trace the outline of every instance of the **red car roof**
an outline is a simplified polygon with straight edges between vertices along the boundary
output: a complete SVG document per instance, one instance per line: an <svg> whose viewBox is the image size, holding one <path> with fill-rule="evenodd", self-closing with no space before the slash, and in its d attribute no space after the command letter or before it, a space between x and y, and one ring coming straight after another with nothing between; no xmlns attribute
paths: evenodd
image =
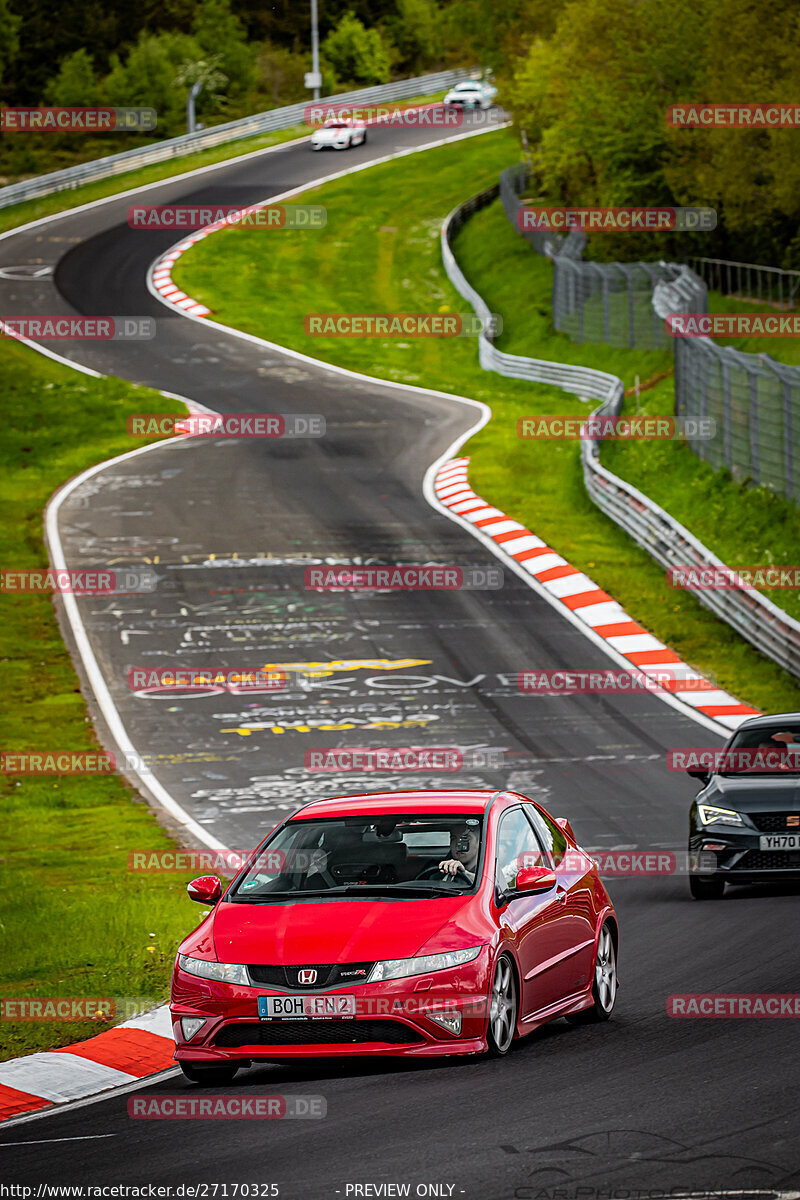
<svg viewBox="0 0 800 1200"><path fill-rule="evenodd" d="M390 808L397 812L412 814L423 813L447 814L452 813L484 813L494 797L500 794L497 789L475 790L438 790L428 790L373 793L338 797L315 801L294 814L290 820L299 818L355 816L384 811Z"/></svg>

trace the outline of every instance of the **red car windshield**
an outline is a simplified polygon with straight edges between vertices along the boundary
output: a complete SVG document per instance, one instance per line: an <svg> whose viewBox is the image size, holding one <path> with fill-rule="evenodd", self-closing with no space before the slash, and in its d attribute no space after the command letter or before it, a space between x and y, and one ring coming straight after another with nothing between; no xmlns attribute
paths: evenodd
<svg viewBox="0 0 800 1200"><path fill-rule="evenodd" d="M324 896L365 897L377 893L401 899L460 894L474 889L480 877L483 845L483 820L471 814L417 814L411 815L367 814L357 817L291 820L273 837L225 899L241 902L263 902L283 897Z"/></svg>

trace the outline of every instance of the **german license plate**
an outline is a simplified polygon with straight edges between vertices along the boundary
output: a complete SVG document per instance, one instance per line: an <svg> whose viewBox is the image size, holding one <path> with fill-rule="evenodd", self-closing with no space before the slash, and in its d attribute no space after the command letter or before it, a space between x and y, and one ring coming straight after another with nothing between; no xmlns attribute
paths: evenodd
<svg viewBox="0 0 800 1200"><path fill-rule="evenodd" d="M258 996L259 1019L265 1020L296 1019L300 1018L321 1019L356 1015L356 994L320 994L292 993L278 996Z"/></svg>
<svg viewBox="0 0 800 1200"><path fill-rule="evenodd" d="M760 836L759 842L761 850L793 850L800 849L800 834L772 834Z"/></svg>

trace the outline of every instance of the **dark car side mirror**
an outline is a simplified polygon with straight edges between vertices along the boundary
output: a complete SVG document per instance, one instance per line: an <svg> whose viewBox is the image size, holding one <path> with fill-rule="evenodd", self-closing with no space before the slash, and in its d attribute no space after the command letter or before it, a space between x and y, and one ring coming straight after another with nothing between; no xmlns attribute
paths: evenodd
<svg viewBox="0 0 800 1200"><path fill-rule="evenodd" d="M187 885L187 892L191 900L202 904L215 904L220 899L222 892L222 885L219 878L209 875L196 878Z"/></svg>
<svg viewBox="0 0 800 1200"><path fill-rule="evenodd" d="M686 772L688 775L699 780L705 784L709 782L711 777L710 773L704 768L688 768Z"/></svg>
<svg viewBox="0 0 800 1200"><path fill-rule="evenodd" d="M523 867L517 873L513 891L528 894L536 894L545 892L555 887L556 883L556 875L553 869L545 867Z"/></svg>

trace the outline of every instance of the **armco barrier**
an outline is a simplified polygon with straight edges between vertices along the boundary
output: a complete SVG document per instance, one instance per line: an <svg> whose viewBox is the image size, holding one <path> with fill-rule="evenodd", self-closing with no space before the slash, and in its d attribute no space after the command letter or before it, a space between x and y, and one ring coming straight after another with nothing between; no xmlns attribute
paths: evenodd
<svg viewBox="0 0 800 1200"><path fill-rule="evenodd" d="M494 185L459 206L446 218L441 231L441 250L446 273L459 294L470 303L488 331L479 336L479 360L482 367L508 377L518 378L551 385L575 394L584 399L608 399L618 394L622 397L622 383L616 376L595 370L504 353L494 348L491 312L483 300L469 284L457 264L450 245L451 238L473 213L487 206L498 196L499 186Z"/></svg>
<svg viewBox="0 0 800 1200"><path fill-rule="evenodd" d="M581 440L581 454L585 485L594 503L664 567L714 568L725 565L683 526L649 498L601 465L597 440ZM796 677L800 677L800 624L756 590L689 590L707 608L729 624L750 643ZM582 397L603 399L595 414L614 417L621 412L624 393L622 381L613 375L584 368L506 354L496 349L490 337L482 334L479 340L481 366L505 376L552 384ZM484 321L490 320L489 308L469 283L455 260L451 245L452 236L475 212L492 202L502 190L497 184L457 207L445 220L440 237L444 267L452 284ZM668 305L670 311L681 311L691 301L695 283L689 273L678 272L663 282L653 302L660 307Z"/></svg>
<svg viewBox="0 0 800 1200"><path fill-rule="evenodd" d="M0 209L21 201L75 188L83 184L266 132L290 128L301 123L309 101L274 109L196 132L158 142L146 147L129 150L28 179L0 189ZM329 104L355 103L361 105L404 99L448 89L461 80L477 74L475 70L457 69L413 78L323 98L320 103Z"/></svg>

